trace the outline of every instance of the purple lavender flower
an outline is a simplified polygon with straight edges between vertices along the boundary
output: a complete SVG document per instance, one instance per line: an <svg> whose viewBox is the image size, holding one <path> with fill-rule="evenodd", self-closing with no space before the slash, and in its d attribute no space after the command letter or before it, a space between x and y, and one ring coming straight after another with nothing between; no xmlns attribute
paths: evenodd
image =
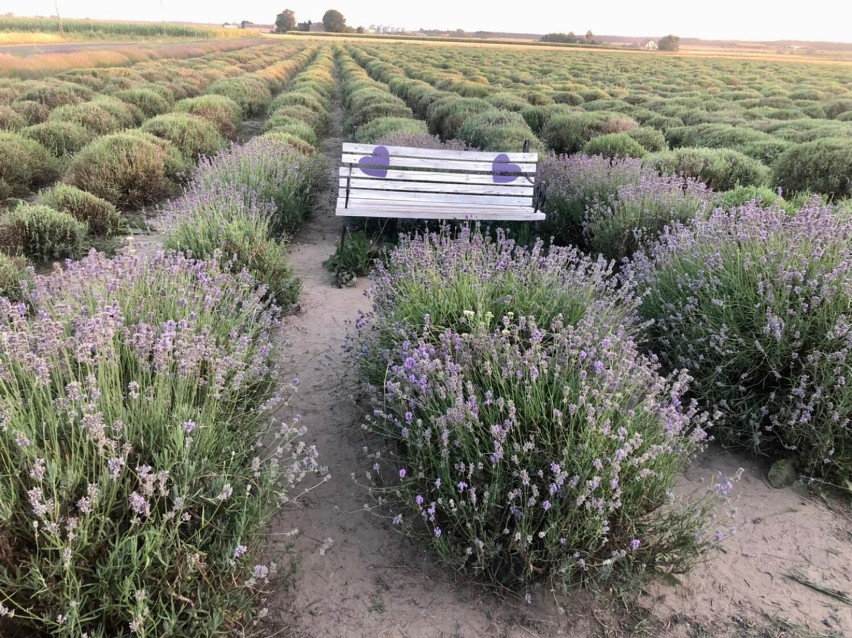
<svg viewBox="0 0 852 638"><path fill-rule="evenodd" d="M150 505L147 499L136 491L135 491L130 494L129 499L131 510L136 514L143 517L148 517L150 514Z"/></svg>

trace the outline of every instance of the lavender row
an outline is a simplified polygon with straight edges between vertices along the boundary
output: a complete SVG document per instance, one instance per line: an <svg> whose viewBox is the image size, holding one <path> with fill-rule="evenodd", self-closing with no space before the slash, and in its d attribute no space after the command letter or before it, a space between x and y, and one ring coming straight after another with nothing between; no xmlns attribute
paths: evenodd
<svg viewBox="0 0 852 638"><path fill-rule="evenodd" d="M250 624L254 605L277 566L257 563L265 524L305 474L316 469L316 451L298 442L303 430L291 419L271 424L267 415L272 406L283 416L292 389L276 390L274 331L279 314L249 272L237 272L224 260L197 261L171 252L146 260L127 254L111 260L95 253L35 281L29 294L31 308L0 299L0 419L0 456L2 460L0 538L11 551L0 557L0 630L5 634L72 636L191 636L224 634Z"/></svg>

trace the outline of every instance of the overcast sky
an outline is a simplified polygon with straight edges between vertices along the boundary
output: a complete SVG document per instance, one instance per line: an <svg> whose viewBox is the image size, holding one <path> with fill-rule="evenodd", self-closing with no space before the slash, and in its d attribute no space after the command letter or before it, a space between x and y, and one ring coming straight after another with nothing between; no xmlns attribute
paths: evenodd
<svg viewBox="0 0 852 638"><path fill-rule="evenodd" d="M164 15L167 21L226 22L248 20L259 23L273 23L276 14L286 8L294 9L298 20L320 20L326 9L333 8L342 12L351 26L378 24L411 28L433 28L542 33L555 31L584 33L590 29L596 34L650 36L658 37L669 33L702 38L770 40L781 39L852 41L852 3L848 0L809 0L803 3L786 0L622 0L575 2L560 0L496 0L489 2L482 0L385 0L381 2L362 0L328 0L328 5L314 1L224 0L161 0L150 0L57 0L62 16L157 21ZM1 0L0 13L9 11L17 15L50 15L55 13L54 0Z"/></svg>

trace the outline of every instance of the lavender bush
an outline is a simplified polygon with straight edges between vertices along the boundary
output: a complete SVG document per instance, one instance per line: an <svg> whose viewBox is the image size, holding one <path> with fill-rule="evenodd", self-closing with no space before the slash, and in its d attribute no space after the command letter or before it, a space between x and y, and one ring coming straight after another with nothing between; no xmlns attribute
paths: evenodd
<svg viewBox="0 0 852 638"><path fill-rule="evenodd" d="M260 137L240 146L235 145L211 159L202 159L192 181L202 189L213 189L225 185L243 188L259 202L273 202L277 211L271 221L272 231L276 234L295 232L303 224L310 212L314 199L327 180L327 169L321 156L303 154L284 141Z"/></svg>
<svg viewBox="0 0 852 638"><path fill-rule="evenodd" d="M638 254L625 276L637 282L642 296L641 315L655 322L650 332L651 346L671 368L687 368L696 380L693 390L704 403L718 408L725 417L717 433L727 442L743 444L763 453L791 453L799 458L801 471L818 475L849 476L852 465L852 438L850 434L852 390L848 380L852 366L852 217L814 200L792 217L780 208L764 208L753 202L729 211L717 210L708 218L667 229L653 250Z"/></svg>
<svg viewBox="0 0 852 638"><path fill-rule="evenodd" d="M585 246L582 225L587 207L610 201L622 186L639 183L642 173L642 162L637 159L612 160L598 156L549 154L540 159L538 179L546 183L548 196L545 211L548 218L542 224L541 234L553 237L557 244Z"/></svg>
<svg viewBox="0 0 852 638"><path fill-rule="evenodd" d="M10 257L6 253L0 252L0 295L16 302L22 302L27 300L29 288L32 278L32 270L29 266L25 258L19 257Z"/></svg>
<svg viewBox="0 0 852 638"><path fill-rule="evenodd" d="M111 261L96 253L36 281L31 296L33 313L0 297L0 417L0 548L0 629L5 634L67 637L223 635L244 629L251 601L270 576L270 566L254 564L263 525L296 481L315 466L315 451L298 442L299 426L283 422L272 431L263 411L288 397L272 393L274 350L270 333L278 318L248 273L230 274L216 261L195 261L176 254L161 254L147 261L126 254ZM274 436L278 444L269 455L261 443Z"/></svg>
<svg viewBox="0 0 852 638"><path fill-rule="evenodd" d="M466 225L454 237L449 229L423 236L401 236L386 265L376 262L371 292L375 309L375 318L360 345L363 363L372 368L367 377L380 386L387 362L403 341L416 339L425 328L435 339L447 329L459 330L469 322L468 312L488 323L511 313L517 316L531 316L545 326L560 315L568 323L574 323L590 312L601 324L630 331L638 330L633 321L635 305L630 286L620 286L612 274L612 265L602 259L592 260L573 248L553 247L547 252L540 240L530 250L519 246L498 230L496 241Z"/></svg>
<svg viewBox="0 0 852 638"><path fill-rule="evenodd" d="M583 224L586 245L594 252L599 253L610 259L620 259L628 257L641 247L653 243L666 225L676 221L688 221L707 212L716 195L696 179L644 174L637 183L620 186L608 202L594 202L586 209Z"/></svg>
<svg viewBox="0 0 852 638"><path fill-rule="evenodd" d="M709 503L701 499L676 502L669 496L676 472L704 440L707 417L683 398L688 379L684 373L667 380L658 375L656 362L636 349L630 286L616 287L605 263L564 248L522 250L503 238L493 242L466 229L455 240L444 235L404 239L385 267L377 266L374 289L375 316L359 319L355 353L375 391L376 408L367 426L392 445L379 455L391 464L394 479L377 489L392 509L393 522L412 535L425 538L445 563L515 589L544 578L570 585L591 578L604 578L624 570L683 569L709 545L704 535L711 520Z"/></svg>
<svg viewBox="0 0 852 638"><path fill-rule="evenodd" d="M469 150L467 145L463 140L450 139L443 141L436 135L431 135L427 133L416 133L414 134L402 131L399 131L382 136L376 143L388 146L398 146L446 150Z"/></svg>
<svg viewBox="0 0 852 638"><path fill-rule="evenodd" d="M653 362L641 356L629 335L605 331L592 316L571 327L559 319L541 329L531 317L505 318L495 330L472 324L464 331L445 330L437 344L425 338L403 343L390 363L383 401L370 425L397 446L393 460L401 480L392 490L396 522L415 535L428 538L443 561L514 588L548 576L567 585L588 578L606 577L618 568L683 570L705 547L704 531L709 521L706 504L672 503L669 497L675 474L705 436L695 407L680 408L687 377L668 382L656 374Z"/></svg>
<svg viewBox="0 0 852 638"><path fill-rule="evenodd" d="M166 229L164 248L185 251L196 258L205 259L221 253L236 272L246 268L266 289L271 297L280 308L290 308L297 300L301 284L289 265L286 242L272 237L272 222L277 211L273 202L259 202L254 194L247 187L227 184L211 184L203 186L193 182L187 189L183 196L168 203L165 209L164 222Z"/></svg>

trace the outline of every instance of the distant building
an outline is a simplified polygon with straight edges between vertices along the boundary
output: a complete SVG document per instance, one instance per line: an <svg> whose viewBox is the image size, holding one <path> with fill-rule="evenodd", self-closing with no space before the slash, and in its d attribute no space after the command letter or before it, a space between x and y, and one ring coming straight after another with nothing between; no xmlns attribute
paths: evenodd
<svg viewBox="0 0 852 638"><path fill-rule="evenodd" d="M325 28L323 23L321 22L314 22L310 24L310 32L325 32Z"/></svg>
<svg viewBox="0 0 852 638"><path fill-rule="evenodd" d="M643 48L647 50L657 50L658 46L657 44L654 40L650 40L643 44Z"/></svg>
<svg viewBox="0 0 852 638"><path fill-rule="evenodd" d="M236 23L223 23L222 27L226 29L239 29L240 25Z"/></svg>

